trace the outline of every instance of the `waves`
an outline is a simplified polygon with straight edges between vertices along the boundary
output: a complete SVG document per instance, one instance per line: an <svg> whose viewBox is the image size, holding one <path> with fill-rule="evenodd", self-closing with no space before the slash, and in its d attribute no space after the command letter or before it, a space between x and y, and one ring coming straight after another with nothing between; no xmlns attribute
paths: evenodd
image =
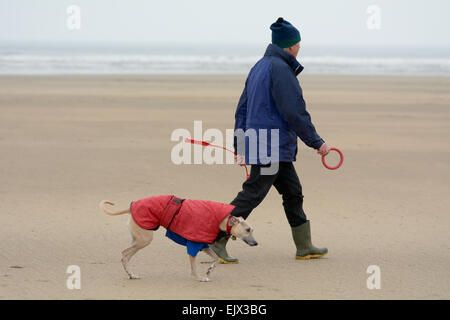
<svg viewBox="0 0 450 320"><path fill-rule="evenodd" d="M394 57L390 58L356 57L323 56L321 57L305 57L302 62L310 68L312 74L346 74L369 75L423 75L450 76L450 59L438 58L404 58Z"/></svg>
<svg viewBox="0 0 450 320"><path fill-rule="evenodd" d="M197 53L172 53L168 54L140 52L102 52L82 51L70 52L70 50L58 51L8 50L2 49L0 53L0 74L5 75L85 74L247 74L252 66L260 59L261 55L253 54L210 53L206 54ZM338 74L361 75L427 75L450 76L450 59L446 57L401 57L397 56L387 57L370 57L350 55L310 55L299 57L299 61L305 66L304 74Z"/></svg>

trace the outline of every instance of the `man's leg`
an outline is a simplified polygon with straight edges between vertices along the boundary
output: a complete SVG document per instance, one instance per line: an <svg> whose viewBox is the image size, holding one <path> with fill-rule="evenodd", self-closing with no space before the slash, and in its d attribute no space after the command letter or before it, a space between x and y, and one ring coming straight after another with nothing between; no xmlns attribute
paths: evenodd
<svg viewBox="0 0 450 320"><path fill-rule="evenodd" d="M309 220L307 220L306 215L303 210L303 199L302 188L298 176L292 163L280 163L279 173L274 183L277 190L282 196L283 200L283 204L286 216L291 228L294 241L297 248L296 259L303 259L318 258L324 255L328 252L327 248L317 248L312 245Z"/></svg>
<svg viewBox="0 0 450 320"><path fill-rule="evenodd" d="M245 220L249 216L253 209L257 207L263 200L266 196L277 177L278 173L271 175L261 175L261 166L257 166L253 165L251 169L250 177L243 183L242 187L242 191L239 192L235 198L230 204L234 205L235 209L232 211L232 215L239 217L243 217Z"/></svg>
<svg viewBox="0 0 450 320"><path fill-rule="evenodd" d="M305 213L303 210L303 200L302 187L294 166L292 162L282 162L280 164L279 173L276 180L274 181L274 185L280 195L282 195L283 205L288 222L291 227L296 227L306 222L307 218Z"/></svg>
<svg viewBox="0 0 450 320"><path fill-rule="evenodd" d="M246 219L252 211L255 208L259 205L268 193L278 174L278 172L274 175L261 175L261 166L253 165L251 168L250 177L242 184L242 191L239 192L236 197L231 203L235 207L231 214ZM226 246L228 239L225 232L220 232L215 242L210 246L219 257L222 263L238 263L238 259L229 256L226 250Z"/></svg>

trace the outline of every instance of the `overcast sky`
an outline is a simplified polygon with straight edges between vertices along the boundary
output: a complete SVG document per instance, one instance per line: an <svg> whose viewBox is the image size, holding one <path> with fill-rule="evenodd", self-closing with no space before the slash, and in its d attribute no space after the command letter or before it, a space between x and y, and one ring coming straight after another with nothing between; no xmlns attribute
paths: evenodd
<svg viewBox="0 0 450 320"><path fill-rule="evenodd" d="M159 1L141 0L0 0L0 42L49 42L62 43L69 42L73 44L84 42L98 43L109 42L118 44L137 43L145 45L166 42L170 43L233 44L256 44L270 42L270 26L280 15L295 25L300 31L302 38L302 44L319 45L368 46L419 46L450 47L450 20L448 16L450 12L450 0L378 0L374 1L360 0L317 0L313 1L287 0L163 0ZM68 30L66 23L68 16L66 10L69 5L78 5L81 10L81 30ZM369 5L377 5L381 10L381 30L369 30L366 24L369 15L366 11Z"/></svg>

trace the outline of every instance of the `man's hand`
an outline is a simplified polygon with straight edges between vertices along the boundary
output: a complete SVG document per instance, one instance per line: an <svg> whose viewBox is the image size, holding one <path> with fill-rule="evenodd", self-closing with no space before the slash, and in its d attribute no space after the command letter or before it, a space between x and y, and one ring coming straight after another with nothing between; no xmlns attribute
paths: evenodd
<svg viewBox="0 0 450 320"><path fill-rule="evenodd" d="M317 150L317 153L323 156L326 156L329 152L331 148L325 143L323 143L321 147Z"/></svg>
<svg viewBox="0 0 450 320"><path fill-rule="evenodd" d="M241 166L245 166L245 156L241 155L235 155L234 159L235 159L236 164L240 165Z"/></svg>

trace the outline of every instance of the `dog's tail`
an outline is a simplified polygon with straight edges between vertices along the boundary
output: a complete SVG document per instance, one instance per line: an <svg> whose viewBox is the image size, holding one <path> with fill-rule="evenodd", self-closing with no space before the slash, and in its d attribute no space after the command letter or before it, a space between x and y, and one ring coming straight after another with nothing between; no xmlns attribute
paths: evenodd
<svg viewBox="0 0 450 320"><path fill-rule="evenodd" d="M130 209L129 208L121 211L113 212L109 210L105 207L105 204L113 205L115 204L107 200L102 200L99 205L100 209L106 213L106 214L111 215L119 215L127 213L130 213Z"/></svg>

